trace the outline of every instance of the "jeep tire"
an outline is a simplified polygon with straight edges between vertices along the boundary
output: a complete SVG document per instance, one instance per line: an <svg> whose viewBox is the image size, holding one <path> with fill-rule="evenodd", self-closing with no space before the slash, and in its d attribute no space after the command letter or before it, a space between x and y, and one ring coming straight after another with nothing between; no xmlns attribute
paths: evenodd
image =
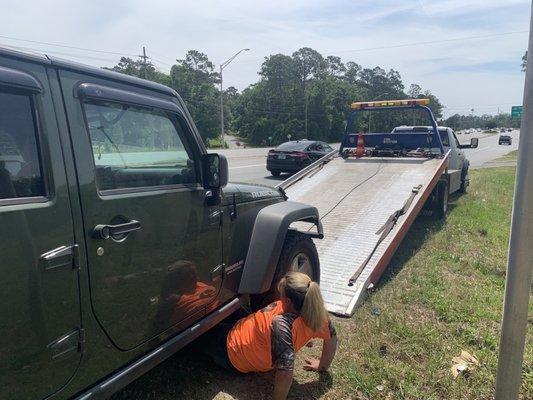
<svg viewBox="0 0 533 400"><path fill-rule="evenodd" d="M285 274L290 271L297 271L305 273L310 276L313 281L319 282L320 276L320 266L318 253L311 237L303 233L289 229L287 233L270 288L267 292L257 295L253 295L250 300L252 309L254 311L262 308L279 298L279 294L277 288L278 284Z"/></svg>

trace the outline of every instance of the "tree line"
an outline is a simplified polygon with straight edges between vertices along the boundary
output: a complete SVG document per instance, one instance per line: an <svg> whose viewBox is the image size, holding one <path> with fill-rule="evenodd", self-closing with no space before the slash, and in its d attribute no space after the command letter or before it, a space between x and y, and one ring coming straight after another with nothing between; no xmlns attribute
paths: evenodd
<svg viewBox="0 0 533 400"><path fill-rule="evenodd" d="M278 144L289 139L305 138L332 142L340 140L352 102L388 99L429 98L432 111L437 119L442 119L443 106L435 95L416 84L411 84L407 90L399 72L393 69L387 71L381 67L365 68L353 61L344 62L339 56L324 56L314 49L305 46L290 55L278 54L266 56L258 72L259 80L240 92L234 86L224 90L224 109L226 133L233 133L252 145ZM158 82L173 88L180 94L187 106L203 139L207 141L220 136L220 92L217 86L220 82L220 76L206 54L195 50L189 50L183 59L178 59L168 74L157 70L151 62L123 57L111 70ZM387 114L374 112L371 119L366 116L356 117L354 129L379 131L403 124L429 124L420 115L408 116L404 113L392 112ZM463 119L453 116L446 120L454 123Z"/></svg>

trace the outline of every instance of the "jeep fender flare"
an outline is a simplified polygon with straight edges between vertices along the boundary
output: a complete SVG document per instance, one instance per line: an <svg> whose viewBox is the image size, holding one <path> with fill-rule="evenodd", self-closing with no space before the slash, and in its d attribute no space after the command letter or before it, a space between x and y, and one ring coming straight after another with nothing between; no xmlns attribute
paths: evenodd
<svg viewBox="0 0 533 400"><path fill-rule="evenodd" d="M296 202L284 201L266 207L260 210L255 221L239 287L239 294L256 294L263 293L269 290L271 285L289 226L294 222L301 221L312 223L317 227L317 233L308 233L314 237L323 238L323 233L318 211L315 207Z"/></svg>

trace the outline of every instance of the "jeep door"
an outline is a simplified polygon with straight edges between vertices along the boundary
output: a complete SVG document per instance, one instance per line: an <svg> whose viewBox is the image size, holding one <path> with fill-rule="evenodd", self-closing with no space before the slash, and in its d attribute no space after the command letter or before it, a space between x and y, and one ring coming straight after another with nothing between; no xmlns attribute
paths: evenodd
<svg viewBox="0 0 533 400"><path fill-rule="evenodd" d="M70 123L83 210L92 303L97 320L115 345L122 350L129 350L162 333L171 334L193 323L205 314L206 307L216 300L221 283L221 217L219 207L205 205L206 191L200 185L200 150L191 127L184 113L171 97L109 80L99 79L62 71L61 75Z"/></svg>
<svg viewBox="0 0 533 400"><path fill-rule="evenodd" d="M0 295L0 399L24 399L43 398L61 389L74 374L81 358L80 346L81 328L77 261L72 218L60 139L45 64L47 60L29 62L12 57L0 56L0 279L2 289Z"/></svg>

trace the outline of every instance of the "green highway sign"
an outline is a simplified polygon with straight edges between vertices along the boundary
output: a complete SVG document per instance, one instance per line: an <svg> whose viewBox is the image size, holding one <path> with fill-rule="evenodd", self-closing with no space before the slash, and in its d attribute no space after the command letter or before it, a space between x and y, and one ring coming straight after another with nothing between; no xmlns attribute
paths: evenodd
<svg viewBox="0 0 533 400"><path fill-rule="evenodd" d="M511 111L511 117L521 118L522 116L522 114L523 106L512 106Z"/></svg>

